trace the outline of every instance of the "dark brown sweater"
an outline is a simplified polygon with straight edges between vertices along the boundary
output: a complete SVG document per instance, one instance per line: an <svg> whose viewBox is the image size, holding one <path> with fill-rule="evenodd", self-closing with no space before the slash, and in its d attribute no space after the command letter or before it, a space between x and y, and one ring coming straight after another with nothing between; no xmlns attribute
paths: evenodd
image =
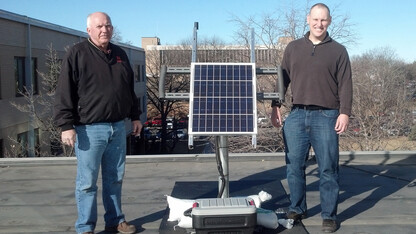
<svg viewBox="0 0 416 234"><path fill-rule="evenodd" d="M294 105L314 105L332 109L339 109L341 114L351 115L352 101L352 82L350 62L348 54L345 47L333 40L327 35L323 42L315 45L309 40L309 31L304 37L289 43L284 53L282 65L285 86L286 90L291 83L292 99ZM271 105L277 105L276 102Z"/></svg>

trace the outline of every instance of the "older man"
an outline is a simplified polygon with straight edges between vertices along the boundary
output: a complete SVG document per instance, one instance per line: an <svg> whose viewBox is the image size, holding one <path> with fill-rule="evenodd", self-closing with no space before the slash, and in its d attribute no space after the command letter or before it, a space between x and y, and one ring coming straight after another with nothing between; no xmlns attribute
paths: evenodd
<svg viewBox="0 0 416 234"><path fill-rule="evenodd" d="M100 166L102 173L102 194L104 209L105 230L109 232L132 233L136 231L135 225L129 225L126 221L121 206L121 196L122 184L125 170L126 140L125 119L130 117L134 136L140 134L142 126L139 120L141 112L138 107L138 100L134 91L134 74L131 68L129 60L125 52L119 47L110 42L113 32L113 28L110 17L101 11L89 15L87 19L87 31L89 35L89 39L77 44L70 49L63 60L62 67L57 87L54 116L56 125L62 129L62 143L74 147L77 158L77 172L75 193L78 210L78 218L75 225L77 233L94 233L97 220L97 182Z"/></svg>

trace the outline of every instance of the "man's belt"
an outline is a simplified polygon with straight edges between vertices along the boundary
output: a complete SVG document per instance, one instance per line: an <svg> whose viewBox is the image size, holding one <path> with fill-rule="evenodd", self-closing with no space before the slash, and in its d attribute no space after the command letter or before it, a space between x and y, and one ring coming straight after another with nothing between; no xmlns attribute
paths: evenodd
<svg viewBox="0 0 416 234"><path fill-rule="evenodd" d="M293 109L297 109L310 110L329 110L329 108L321 107L323 106L311 105L307 105L295 104L294 106L293 104Z"/></svg>

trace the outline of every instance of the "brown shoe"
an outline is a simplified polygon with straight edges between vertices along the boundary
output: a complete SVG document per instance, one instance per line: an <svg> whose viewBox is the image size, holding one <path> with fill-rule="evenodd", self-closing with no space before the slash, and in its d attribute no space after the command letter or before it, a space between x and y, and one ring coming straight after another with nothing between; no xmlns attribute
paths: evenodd
<svg viewBox="0 0 416 234"><path fill-rule="evenodd" d="M134 225L130 225L125 221L121 223L117 225L119 226L114 226L110 227L106 226L105 229L106 232L114 233L131 234L136 232L136 227Z"/></svg>
<svg viewBox="0 0 416 234"><path fill-rule="evenodd" d="M306 218L308 216L306 215L308 214L304 213L299 214L293 211L289 211L287 214L287 218L289 219L293 219L295 222L298 221L299 221Z"/></svg>
<svg viewBox="0 0 416 234"><path fill-rule="evenodd" d="M324 219L323 222L322 227L322 231L325 233L332 233L336 231L337 229L337 225L336 220L326 219Z"/></svg>

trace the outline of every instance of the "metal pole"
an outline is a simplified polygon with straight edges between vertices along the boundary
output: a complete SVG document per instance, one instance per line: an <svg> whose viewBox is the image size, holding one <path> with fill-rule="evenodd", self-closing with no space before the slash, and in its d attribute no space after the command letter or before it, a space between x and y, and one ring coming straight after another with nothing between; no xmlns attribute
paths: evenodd
<svg viewBox="0 0 416 234"><path fill-rule="evenodd" d="M166 65L162 65L160 71L159 89L159 97L160 99L164 99L165 97L165 81L167 69L167 67Z"/></svg>
<svg viewBox="0 0 416 234"><path fill-rule="evenodd" d="M251 63L255 63L256 62L255 55L255 39L254 28L251 28L251 42L250 46L251 52Z"/></svg>
<svg viewBox="0 0 416 234"><path fill-rule="evenodd" d="M219 180L219 190L223 187L224 187L223 192L221 198L228 198L229 196L229 167L228 146L228 137L226 136L217 136L217 149L216 149L219 154L220 162L221 162L224 179L225 179L223 183L220 176Z"/></svg>
<svg viewBox="0 0 416 234"><path fill-rule="evenodd" d="M198 22L194 22L193 38L192 51L192 62L197 62L197 31L199 27Z"/></svg>
<svg viewBox="0 0 416 234"><path fill-rule="evenodd" d="M279 94L280 101L282 104L285 100L285 90L284 81L283 72L281 66L278 66L277 69L278 80L277 81L277 86L276 90Z"/></svg>

